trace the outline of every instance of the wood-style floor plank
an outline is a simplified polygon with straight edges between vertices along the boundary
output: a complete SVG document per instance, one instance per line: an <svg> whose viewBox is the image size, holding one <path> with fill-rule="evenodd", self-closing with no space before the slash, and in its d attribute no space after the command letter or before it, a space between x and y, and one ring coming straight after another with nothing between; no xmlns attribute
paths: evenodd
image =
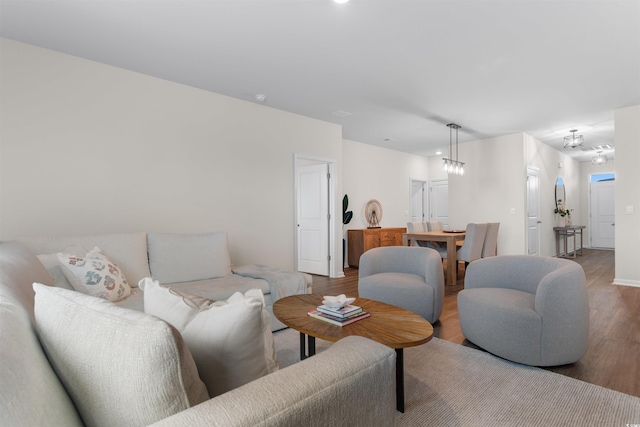
<svg viewBox="0 0 640 427"><path fill-rule="evenodd" d="M579 256L574 260L582 265L586 275L590 302L590 334L588 351L581 360L573 364L545 369L587 382L625 393L640 397L640 288L613 285L614 271L614 251L583 249L584 256ZM464 267L460 264L458 279L456 286L446 286L443 311L439 321L434 324L434 336L455 343L478 349L464 338L460 329L457 306L457 293L464 287ZM345 294L350 297L357 297L358 269L348 267L345 271L345 278L333 279L322 276L313 276L313 293L320 295L334 295Z"/></svg>

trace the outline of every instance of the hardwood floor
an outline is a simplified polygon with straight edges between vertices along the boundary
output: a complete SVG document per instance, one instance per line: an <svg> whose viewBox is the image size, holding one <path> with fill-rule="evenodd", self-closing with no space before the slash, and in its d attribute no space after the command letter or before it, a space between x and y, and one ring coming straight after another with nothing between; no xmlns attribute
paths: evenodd
<svg viewBox="0 0 640 427"><path fill-rule="evenodd" d="M586 355L577 363L547 369L551 371L614 390L640 397L640 288L613 285L614 271L614 251L584 249L584 255L578 257L574 260L582 265L587 278L591 312L589 346ZM443 311L438 322L434 324L434 336L452 342L474 348L478 348L464 338L460 329L457 308L457 294L464 286L464 269L461 265L456 286L446 286ZM348 267L345 271L346 278L334 279L322 276L313 276L313 293L320 295L336 295L344 293L349 296L357 296L358 269Z"/></svg>

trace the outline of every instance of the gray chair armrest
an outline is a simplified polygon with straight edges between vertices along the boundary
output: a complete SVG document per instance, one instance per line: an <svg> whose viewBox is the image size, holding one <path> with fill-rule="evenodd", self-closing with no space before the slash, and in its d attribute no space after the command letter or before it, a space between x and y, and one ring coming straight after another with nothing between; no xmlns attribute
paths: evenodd
<svg viewBox="0 0 640 427"><path fill-rule="evenodd" d="M252 426L313 426L324 427L338 425L390 426L395 424L395 351L381 344L362 337L347 337L334 344L324 352L226 393L154 424L156 426L167 426L186 425L193 427L202 426L223 426L227 427Z"/></svg>

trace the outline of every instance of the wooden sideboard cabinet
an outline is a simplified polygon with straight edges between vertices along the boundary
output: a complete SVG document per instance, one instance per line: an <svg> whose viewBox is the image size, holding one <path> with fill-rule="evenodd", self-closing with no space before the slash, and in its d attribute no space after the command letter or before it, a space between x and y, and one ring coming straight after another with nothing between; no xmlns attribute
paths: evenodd
<svg viewBox="0 0 640 427"><path fill-rule="evenodd" d="M374 248L384 246L402 246L402 235L407 232L405 228L367 228L365 229L352 229L348 230L348 263L350 267L359 267L359 260L361 255L368 250Z"/></svg>

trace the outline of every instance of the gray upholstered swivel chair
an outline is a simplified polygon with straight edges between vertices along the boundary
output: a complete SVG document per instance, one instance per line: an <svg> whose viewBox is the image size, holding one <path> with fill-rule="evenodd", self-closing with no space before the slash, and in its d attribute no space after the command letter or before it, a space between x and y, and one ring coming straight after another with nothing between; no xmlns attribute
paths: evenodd
<svg viewBox="0 0 640 427"><path fill-rule="evenodd" d="M500 222L494 222L492 223L488 223L488 226L481 255L482 258L493 256L497 256L497 241Z"/></svg>
<svg viewBox="0 0 640 427"><path fill-rule="evenodd" d="M370 249L360 257L358 291L360 297L379 301L394 305L416 313L432 323L437 321L442 311L444 299L444 277L441 259L436 251L428 248L393 246Z"/></svg>
<svg viewBox="0 0 640 427"><path fill-rule="evenodd" d="M458 293L458 307L461 330L467 340L500 357L523 364L538 366L552 366L573 363L580 359L587 350L589 330L589 306L585 275L581 266L573 261L547 257L519 255L483 258L470 264L465 277L465 289Z"/></svg>

